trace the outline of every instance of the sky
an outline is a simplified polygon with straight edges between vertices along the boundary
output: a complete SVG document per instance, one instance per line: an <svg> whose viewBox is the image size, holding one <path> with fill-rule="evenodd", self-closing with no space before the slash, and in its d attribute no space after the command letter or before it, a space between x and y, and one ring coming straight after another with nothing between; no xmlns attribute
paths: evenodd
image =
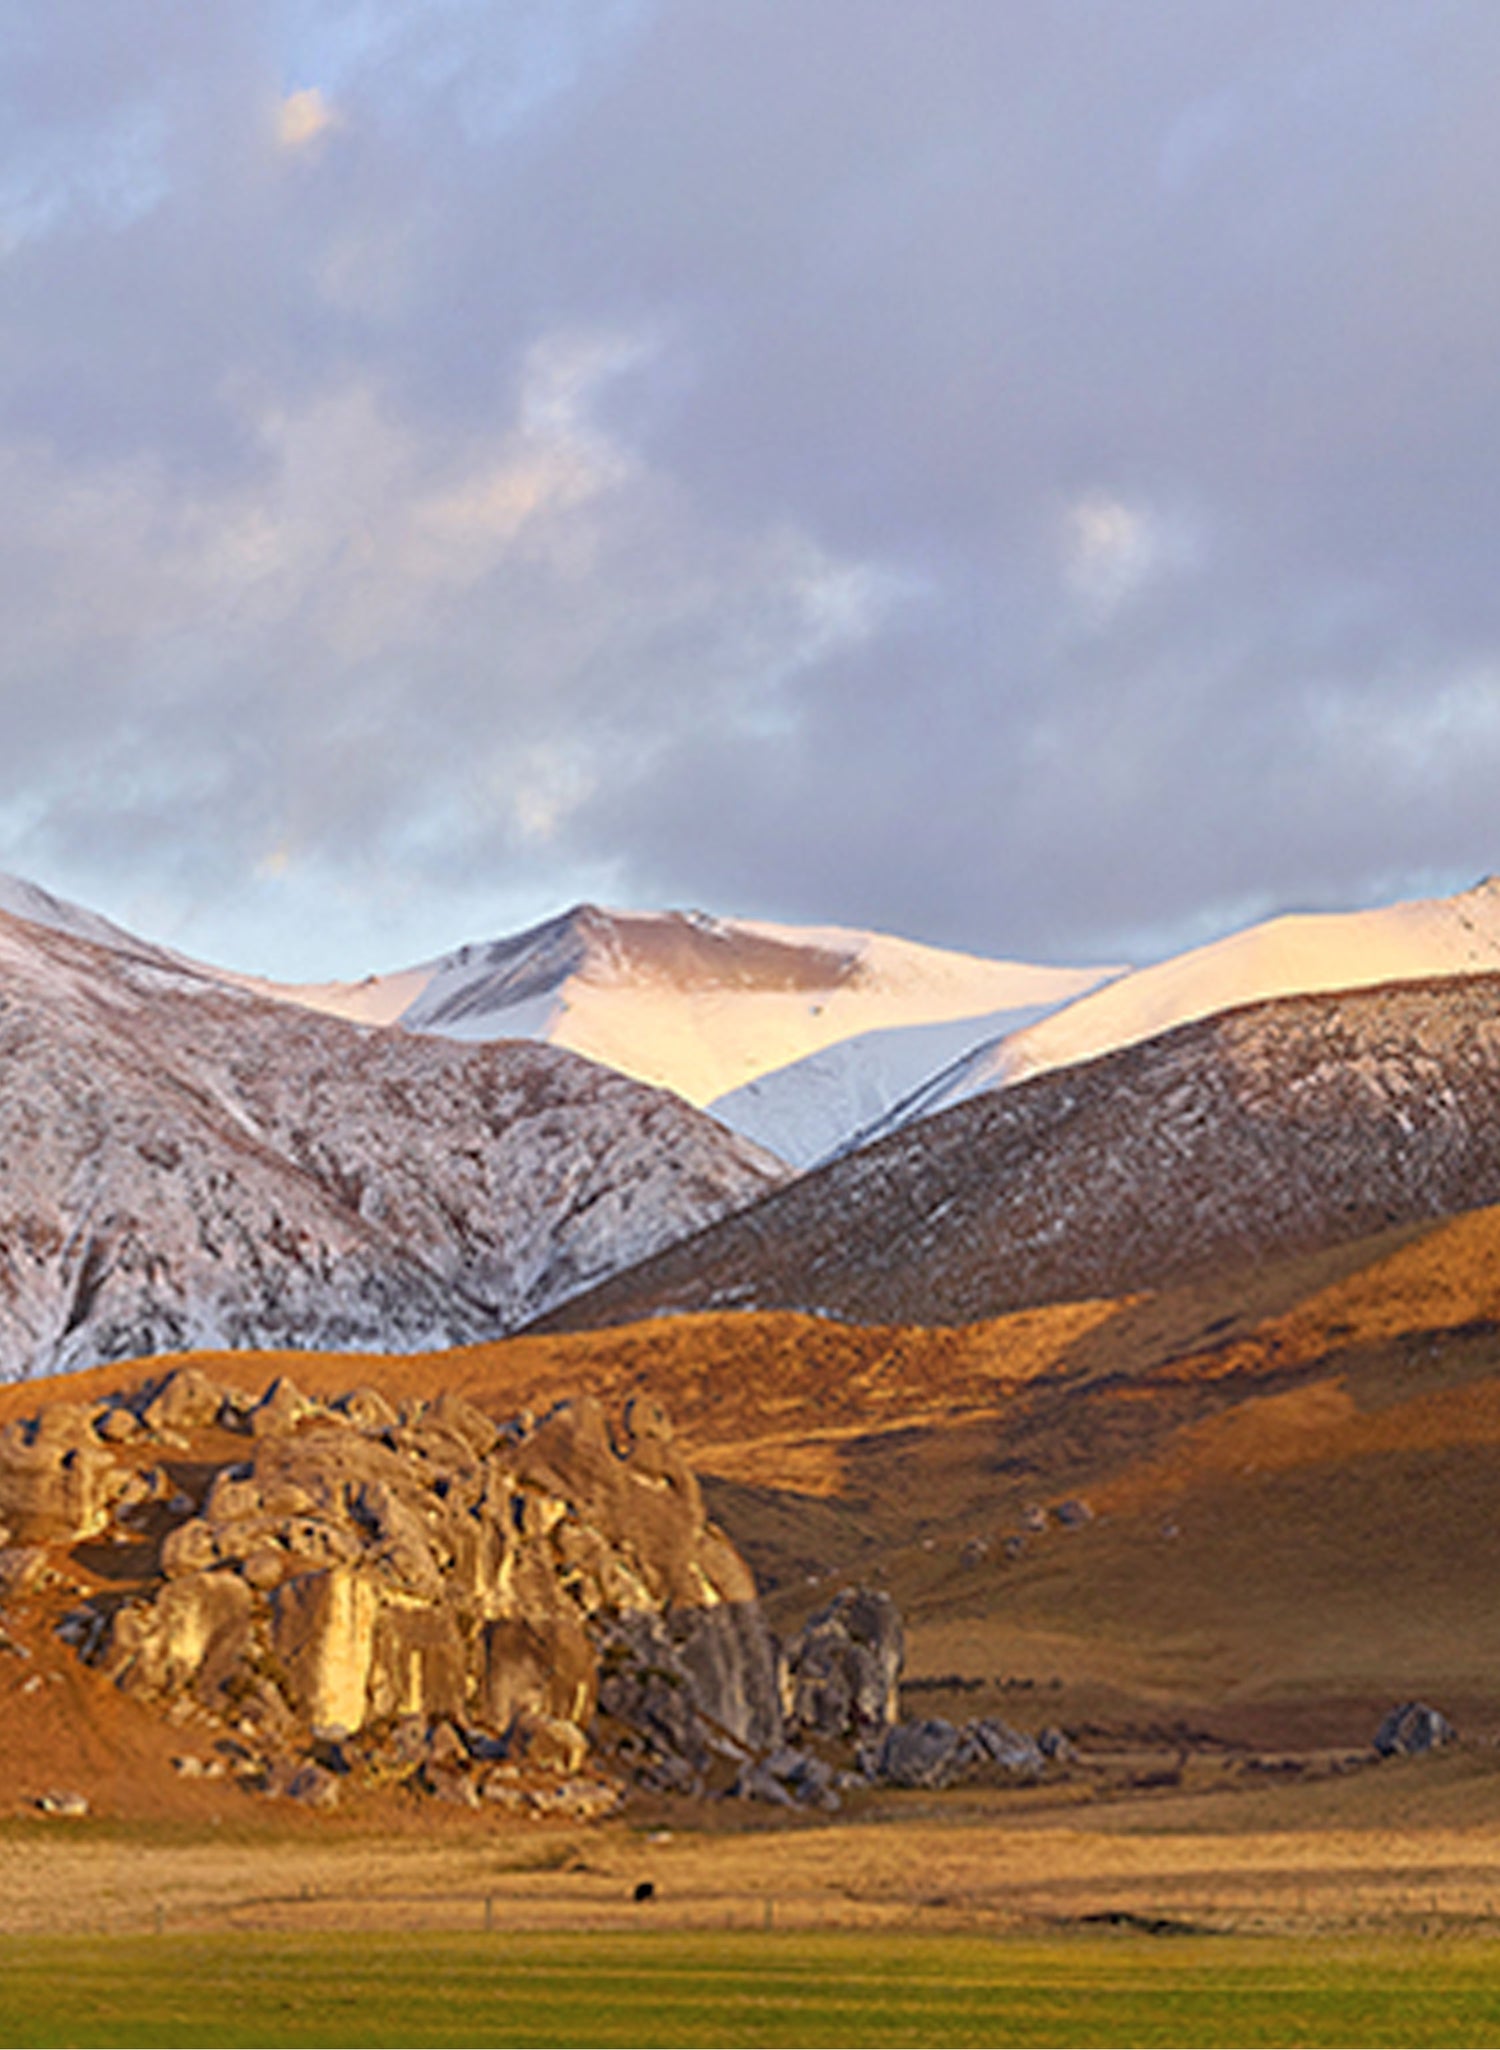
<svg viewBox="0 0 1500 2050"><path fill-rule="evenodd" d="M1059 961L1146 959L1284 908L1340 908L1459 888L1500 866L1500 122L1500 8L1491 0L297 0L0 1L0 864L204 958L283 977L363 974L526 925L580 900L872 927L986 954Z"/></svg>

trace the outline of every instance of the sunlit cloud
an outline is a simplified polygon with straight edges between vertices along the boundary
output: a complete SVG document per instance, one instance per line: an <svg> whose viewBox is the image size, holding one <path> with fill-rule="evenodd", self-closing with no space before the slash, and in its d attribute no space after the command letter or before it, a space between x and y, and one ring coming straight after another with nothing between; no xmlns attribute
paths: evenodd
<svg viewBox="0 0 1500 2050"><path fill-rule="evenodd" d="M340 117L316 87L293 91L282 100L277 112L276 132L279 145L289 151L305 150L339 125Z"/></svg>
<svg viewBox="0 0 1500 2050"><path fill-rule="evenodd" d="M1200 551L1192 528L1181 515L1173 517L1146 503L1099 489L1079 495L1067 507L1062 524L1061 547L1064 576L1069 589L1086 617L1101 626L1161 577L1190 567Z"/></svg>

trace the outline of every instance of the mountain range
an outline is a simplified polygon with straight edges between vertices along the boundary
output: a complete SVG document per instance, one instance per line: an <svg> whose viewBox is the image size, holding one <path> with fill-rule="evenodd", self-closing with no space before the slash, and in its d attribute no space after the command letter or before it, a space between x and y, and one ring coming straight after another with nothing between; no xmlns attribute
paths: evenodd
<svg viewBox="0 0 1500 2050"><path fill-rule="evenodd" d="M698 1307L773 1308L947 1325L1037 1302L1130 1291L1500 1199L1495 1156L1500 885L1372 912L1278 919L1145 969L1059 968L957 955L876 934L581 906L538 927L361 982L282 986L194 962L19 880L0 880L0 1155L6 1163L0 1243L0 1371L12 1376L197 1345L396 1349L488 1338L544 1317L575 1326Z"/></svg>

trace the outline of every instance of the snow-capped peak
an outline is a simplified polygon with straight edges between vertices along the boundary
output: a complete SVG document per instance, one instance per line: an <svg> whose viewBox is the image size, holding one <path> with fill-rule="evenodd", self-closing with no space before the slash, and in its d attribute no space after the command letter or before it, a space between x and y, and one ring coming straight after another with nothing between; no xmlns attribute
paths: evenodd
<svg viewBox="0 0 1500 2050"><path fill-rule="evenodd" d="M1387 983L1500 969L1500 878L1491 876L1453 897L1417 900L1359 912L1281 915L1116 979L1025 1027L988 1040L930 1079L860 1138L867 1139L979 1093L1154 1037L1165 1030L1245 1004L1279 997L1357 989Z"/></svg>

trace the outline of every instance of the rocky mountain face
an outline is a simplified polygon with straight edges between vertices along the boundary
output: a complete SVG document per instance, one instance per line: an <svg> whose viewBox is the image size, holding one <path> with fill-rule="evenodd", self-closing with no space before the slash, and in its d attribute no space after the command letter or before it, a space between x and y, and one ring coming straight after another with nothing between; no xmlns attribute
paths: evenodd
<svg viewBox="0 0 1500 2050"><path fill-rule="evenodd" d="M1295 995L1364 989L1393 982L1500 972L1500 880L1490 877L1452 897L1404 902L1365 911L1279 916L1113 979L1034 1020L1009 1022L941 1068L935 1062L923 1080L877 1117L850 1129L847 1146L861 1145L980 1093L1153 1038L1175 1027L1234 1008Z"/></svg>
<svg viewBox="0 0 1500 2050"><path fill-rule="evenodd" d="M1479 974L1245 1006L1077 1066L974 1098L834 1162L570 1304L545 1322L558 1330L624 1321L674 1310L788 1307L857 1322L957 1324L1037 1303L1138 1291L1500 1201L1500 976Z"/></svg>
<svg viewBox="0 0 1500 2050"><path fill-rule="evenodd" d="M674 1098L551 1047L506 1042L477 1046L370 1028L253 997L148 950L107 947L0 912L0 1375L10 1378L197 1346L402 1350L491 1336L777 1184L781 1165Z"/></svg>

